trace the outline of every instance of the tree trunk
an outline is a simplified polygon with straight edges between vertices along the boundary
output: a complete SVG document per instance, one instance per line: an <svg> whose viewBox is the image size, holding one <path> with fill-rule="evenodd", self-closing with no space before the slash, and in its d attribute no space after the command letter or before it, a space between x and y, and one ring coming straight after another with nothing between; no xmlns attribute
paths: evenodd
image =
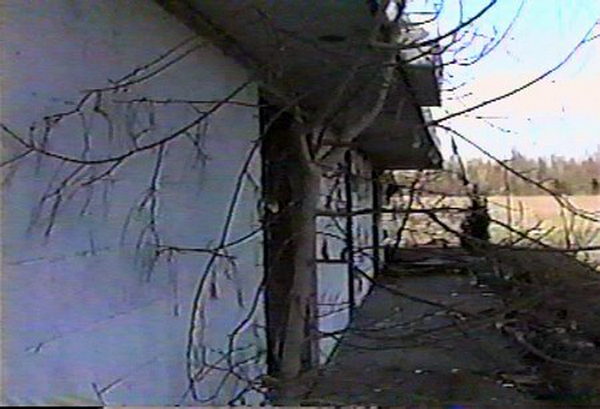
<svg viewBox="0 0 600 409"><path fill-rule="evenodd" d="M317 323L314 319L314 304L316 293L316 280L315 245L316 235L315 216L318 197L319 177L307 166L301 168L294 179L295 183L292 194L294 201L298 205L290 220L294 234L293 279L289 294L289 308L286 328L284 334L284 343L282 351L280 373L282 379L292 379L298 376L303 368L302 356L309 361L313 360L314 353L311 345L314 341L313 333ZM306 362L304 366L308 367L313 362Z"/></svg>
<svg viewBox="0 0 600 409"><path fill-rule="evenodd" d="M320 172L308 162L302 152L302 136L294 131L293 120L290 115L283 115L272 124L264 135L262 151L263 159L263 183L265 207L265 271L267 275L265 299L268 357L268 374L282 381L275 400L280 400L295 394L292 390L295 382L291 381L316 364L317 355L316 318L316 261L315 254L316 232L315 216L319 198ZM266 112L266 119L273 112Z"/></svg>

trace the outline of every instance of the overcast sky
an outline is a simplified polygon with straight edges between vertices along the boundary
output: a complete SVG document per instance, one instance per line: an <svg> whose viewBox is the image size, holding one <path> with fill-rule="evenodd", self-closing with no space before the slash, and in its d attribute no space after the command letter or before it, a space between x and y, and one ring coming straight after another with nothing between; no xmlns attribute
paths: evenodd
<svg viewBox="0 0 600 409"><path fill-rule="evenodd" d="M493 153L503 158L509 157L513 147L529 157L556 155L580 158L596 152L600 147L600 38L582 47L559 71L523 92L477 111L472 114L487 117L487 121L470 117L461 117L453 120L448 124ZM444 93L444 106L436 115L456 111L509 91L543 73L564 59L600 16L600 0L526 0L510 33L496 49L475 65L466 67L449 67L444 71L445 88L467 83L457 91ZM497 5L476 24L483 34L492 34L495 26L500 33L507 27L521 5L521 0L499 0ZM458 0L446 0L443 23L448 28L456 22ZM481 0L465 0L465 14L471 15L488 2ZM482 156L479 152L459 142L460 153L466 157ZM449 156L449 138L439 131L445 157ZM600 26L596 26L595 33L600 35Z"/></svg>

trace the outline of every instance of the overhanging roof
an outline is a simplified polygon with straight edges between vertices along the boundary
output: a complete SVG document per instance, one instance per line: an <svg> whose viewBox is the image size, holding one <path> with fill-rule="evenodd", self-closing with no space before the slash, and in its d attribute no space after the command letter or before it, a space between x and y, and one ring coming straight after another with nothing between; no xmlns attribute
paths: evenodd
<svg viewBox="0 0 600 409"><path fill-rule="evenodd" d="M262 81L268 84L271 92L284 102L296 100L305 108L316 112L327 108L342 83L349 84L344 88L343 103L337 110L334 123L341 125L373 106L375 88L380 85L382 64L389 55L368 45L375 22L366 0L156 0L165 8L202 35L207 36L227 53L257 73ZM378 166L400 168L405 166L425 168L438 166L429 160L431 148L438 150L423 125L422 116L413 113L421 106L439 105L439 91L434 67L422 61L416 64L403 66L403 80L396 84L385 110L371 127L359 137L358 142ZM392 160L393 154L389 154L385 161L377 163L381 158L374 148L378 139L381 144L394 142L383 149L397 153L397 160ZM407 101L403 118L408 123L398 126L397 100L402 97ZM422 139L419 145L414 143L415 127L421 128L416 134ZM395 125L391 127L389 115L392 110ZM369 143L359 143L363 139Z"/></svg>

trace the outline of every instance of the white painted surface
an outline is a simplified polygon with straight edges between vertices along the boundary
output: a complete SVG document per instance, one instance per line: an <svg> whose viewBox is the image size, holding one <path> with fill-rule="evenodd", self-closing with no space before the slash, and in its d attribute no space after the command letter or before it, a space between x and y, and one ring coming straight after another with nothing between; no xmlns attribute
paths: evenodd
<svg viewBox="0 0 600 409"><path fill-rule="evenodd" d="M348 267L346 263L318 263L318 298L319 330L325 333L340 331L346 328L349 322L349 300ZM317 258L322 260L323 241L327 240L327 252L330 259L341 259L346 245L344 241L346 224L346 217L317 217ZM372 208L371 165L355 153L353 157L353 171L352 192L353 210ZM336 210L345 212L345 190L343 170L344 163L342 158L337 158L339 172L333 172L322 180L321 193L321 207L329 211ZM372 246L372 215L357 215L353 219L353 237L355 249ZM354 253L354 265L369 276L373 277L372 249L365 249ZM354 278L355 301L357 306L361 304L369 290L371 285L368 279L357 273ZM325 362L337 344L337 337L324 337L320 343L320 361Z"/></svg>
<svg viewBox="0 0 600 409"><path fill-rule="evenodd" d="M19 163L13 175L7 168L2 193L3 402L15 404L46 404L67 397L74 402L98 403L92 384L107 388L102 397L109 405L177 405L186 389L185 354L192 296L209 257L204 254L177 256L169 264L164 258L151 269L144 267L152 248L144 245L136 254L135 245L151 215L151 205L139 206L148 188L157 157L156 148L130 158L108 182L97 183L61 203L50 237L44 238L50 207L46 206L31 229L32 212L49 185L68 174L75 165L59 168L58 161L31 157ZM43 116L71 109L85 89L101 87L164 53L193 34L151 1L104 0L59 0L51 1L9 0L2 3L2 122L23 136L34 121L43 129ZM203 134L205 161L198 160L189 139L178 138L168 145L158 183L157 228L162 244L204 248L218 242L238 173L258 132L256 108L229 105L220 109L196 130ZM139 104L134 109L118 102L138 97L182 99L221 99L246 80L245 72L217 49L204 45L159 75L128 88L128 92L105 93L101 105L113 121L114 139L107 138L108 123L89 101L84 108L92 148L89 157L104 157L133 148L128 133L150 128L139 144L162 138L195 118L197 113L187 105L172 106ZM226 277L223 262L216 269L216 298L205 297L207 322L194 336L214 349L226 349L226 336L247 311L262 273L260 234L232 249L238 268ZM229 236L236 238L258 227L257 201L261 192L246 178ZM47 148L70 155L79 155L83 148L83 124L79 116L62 120L54 129ZM213 373L198 391L205 396L213 390L222 374ZM20 151L17 145L3 137L3 160ZM242 332L241 341L260 347L249 324ZM256 102L256 91L251 85L235 99ZM250 166L255 181L260 181L258 155ZM230 383L214 403L224 403L234 385ZM121 244L122 232L129 213L131 219ZM151 234L142 235L142 243L150 242ZM219 352L209 352L209 359L218 359ZM245 306L238 306L238 291Z"/></svg>

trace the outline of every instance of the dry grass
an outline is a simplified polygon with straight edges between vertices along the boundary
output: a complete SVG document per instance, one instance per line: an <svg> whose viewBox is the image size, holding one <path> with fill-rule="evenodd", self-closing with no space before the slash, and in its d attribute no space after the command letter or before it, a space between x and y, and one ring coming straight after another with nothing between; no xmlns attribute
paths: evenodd
<svg viewBox="0 0 600 409"><path fill-rule="evenodd" d="M539 196L515 196L509 197L514 206L518 206L519 202L523 204L524 208L530 212L531 217L541 220L560 220L560 208L555 199L547 195L541 195ZM572 196L569 199L576 207L600 214L600 195L584 195L580 196ZM493 196L489 198L489 203L497 203L502 205L506 205L506 196Z"/></svg>
<svg viewBox="0 0 600 409"><path fill-rule="evenodd" d="M521 231L527 231L534 237L543 239L546 243L560 247L586 247L600 245L600 224L578 216L561 208L554 198L547 196L528 196L524 197L493 197L489 199L491 216L510 225ZM600 217L600 196L574 196L569 198L572 204L579 209L596 214ZM510 232L503 228L496 226L493 230L493 237L497 240L507 239L512 242L515 238L515 234ZM590 252L582 253L578 256L585 261L600 261L600 252ZM512 211L508 211L509 206Z"/></svg>
<svg viewBox="0 0 600 409"><path fill-rule="evenodd" d="M589 226L594 224L561 208L554 198L547 196L505 197L495 196L489 198L490 210L493 217L499 220L508 221L519 227L529 227L533 226L537 223L542 222L542 227L547 229L553 227L561 230L566 228L570 228L579 231L586 230ZM570 202L579 209L589 212L594 213L600 217L600 196L593 196L574 196L569 198ZM508 207L513 210L510 213Z"/></svg>
<svg viewBox="0 0 600 409"><path fill-rule="evenodd" d="M530 355L531 364L537 368L536 374L545 380L545 386L536 393L556 401L591 404L600 404L600 370L590 367L600 365L600 307L597 302L597 295L600 290L600 280L597 273L587 265L567 256L563 253L522 249L518 250L495 250L491 256L494 264L502 270L514 274L513 291L504 299L510 304L528 305L517 309L516 316L519 322L516 328L523 332L528 343L544 353L544 357ZM524 304L522 300L530 300ZM582 367L589 364L589 368Z"/></svg>
<svg viewBox="0 0 600 409"><path fill-rule="evenodd" d="M516 242L520 245L531 244L532 240L523 240L518 233L512 232L501 224L509 225L518 232L525 233L532 238L557 247L583 247L600 245L600 223L596 223L575 215L561 208L554 198L547 196L496 196L488 197L490 216L501 223L493 223L490 229L492 241L496 243L507 244ZM410 216L402 244L410 246L427 244L433 241L445 241L452 245L457 243L456 237L445 231L424 214L415 214ZM426 197L416 204L416 208L431 208L450 207L467 208L470 200L465 197L449 197L442 199ZM600 218L600 196L574 196L569 198L570 202L578 208L596 215ZM460 230L460 223L464 216L458 212L449 212L437 216L455 230ZM600 251L579 254L586 261L600 261ZM401 223L401 217L396 221L391 220L387 222L391 236L395 236L395 231ZM399 204L407 202L407 198L397 200Z"/></svg>

